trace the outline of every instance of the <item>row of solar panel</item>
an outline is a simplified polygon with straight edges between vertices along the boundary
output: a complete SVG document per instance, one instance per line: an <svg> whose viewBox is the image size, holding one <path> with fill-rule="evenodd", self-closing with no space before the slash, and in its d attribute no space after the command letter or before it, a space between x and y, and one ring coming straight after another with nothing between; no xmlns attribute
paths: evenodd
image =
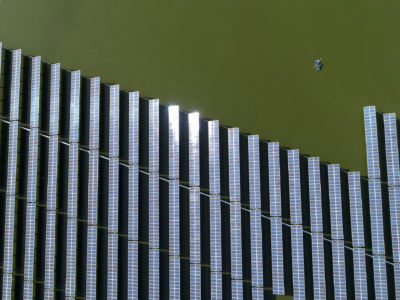
<svg viewBox="0 0 400 300"><path fill-rule="evenodd" d="M260 141L256 135L240 135L237 128L220 127L217 121L200 120L197 113L179 113L177 106L159 106L158 100L139 98L137 93L120 92L118 85L100 85L98 78L84 79L79 87L79 72L61 71L59 64L43 65L42 98L39 102L40 58L25 58L23 87L31 91L20 99L21 51L6 51L3 112L8 123L3 122L1 134L9 137L2 140L3 165L7 166L3 177L5 212L2 246L2 298L11 297L13 281L15 294L23 292L25 297L51 298L55 295L92 298L103 297L156 298L160 295L169 295L174 298L255 298L275 294L294 294L295 298L344 298L393 295L392 286L386 286L386 266L391 267L385 260L382 225L382 207L377 200L381 193L378 173L368 181L360 178L359 173L340 171L339 166L320 163L318 158L300 156L298 151L280 148L278 143ZM14 236L16 196L26 201L26 220ZM28 153L28 167L17 169L17 161L23 163L27 158L17 154L18 135L28 131L28 138L20 140L20 148ZM20 110L26 110L25 101L30 110L29 125L18 124ZM25 245L25 252L14 248L14 238ZM364 255L372 243L373 261ZM398 187L392 186L388 191L396 198ZM17 172L20 186L26 186L16 193ZM366 210L361 201L370 202L371 210ZM363 183L370 191L361 197ZM206 189L200 202L200 187ZM379 136L369 129L368 136ZM190 257L188 265L184 263L184 257ZM38 148L44 154L38 159Z"/></svg>

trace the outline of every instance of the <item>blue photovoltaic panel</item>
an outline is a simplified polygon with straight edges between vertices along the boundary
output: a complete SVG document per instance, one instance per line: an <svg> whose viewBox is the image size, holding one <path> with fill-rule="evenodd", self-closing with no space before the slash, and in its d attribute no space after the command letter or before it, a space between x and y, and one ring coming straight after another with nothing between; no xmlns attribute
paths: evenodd
<svg viewBox="0 0 400 300"><path fill-rule="evenodd" d="M133 240L137 241L139 239L138 234L139 207L138 203L139 199L139 187L138 183L139 179L139 164L134 164L129 166L129 199L128 222L128 240Z"/></svg>
<svg viewBox="0 0 400 300"><path fill-rule="evenodd" d="M26 213L25 226L26 230L25 237L25 251L24 274L24 298L29 299L33 297L33 285L35 249L35 234L36 224L35 220L36 216L36 203L37 181L37 170L38 148L38 138L39 134L38 127L39 105L40 81L40 75L41 57L31 57L31 69L30 104L30 122L29 143L28 163L27 182L27 196Z"/></svg>
<svg viewBox="0 0 400 300"><path fill-rule="evenodd" d="M195 112L195 113L188 113L189 141L189 186L200 186L200 171L199 163L200 165L199 154L199 113Z"/></svg>
<svg viewBox="0 0 400 300"><path fill-rule="evenodd" d="M50 93L50 111L49 134L50 136L54 135L58 135L59 127L59 108L60 86L60 64L56 63L51 65L51 70Z"/></svg>
<svg viewBox="0 0 400 300"><path fill-rule="evenodd" d="M153 296L149 298L159 297L159 177L158 173L150 173L149 176L149 252L150 250L149 259L149 292Z"/></svg>
<svg viewBox="0 0 400 300"><path fill-rule="evenodd" d="M138 282L139 278L138 273L138 241L128 241L128 299L138 299Z"/></svg>
<svg viewBox="0 0 400 300"><path fill-rule="evenodd" d="M94 78L90 78L90 88L89 92L90 96L90 111L89 118L90 122L89 129L89 149L91 150L93 149L98 150L99 146L99 106L100 84L100 80L99 76Z"/></svg>
<svg viewBox="0 0 400 300"><path fill-rule="evenodd" d="M118 289L118 234L108 234L108 249L107 278L107 299L117 299Z"/></svg>
<svg viewBox="0 0 400 300"><path fill-rule="evenodd" d="M231 273L232 279L242 279L242 258L241 227L240 184L240 169L239 146L239 128L228 128L228 146L229 168L229 186L230 208L230 220L231 242ZM242 297L242 291L234 290L232 284L232 297L237 298Z"/></svg>
<svg viewBox="0 0 400 300"><path fill-rule="evenodd" d="M349 172L348 177L349 195L351 223L352 239L352 243L353 247L365 247L364 235L363 212L361 193L360 178L360 172Z"/></svg>
<svg viewBox="0 0 400 300"><path fill-rule="evenodd" d="M243 281L241 280L232 280L232 299L242 299L243 293Z"/></svg>
<svg viewBox="0 0 400 300"><path fill-rule="evenodd" d="M271 217L271 245L272 267L272 276L273 290L273 294L278 295L284 295L285 291L284 286L284 277L283 258L283 254L282 231L282 222L281 217Z"/></svg>
<svg viewBox="0 0 400 300"><path fill-rule="evenodd" d="M190 287L190 299L201 299L201 265L199 264L191 264L190 267L191 286Z"/></svg>
<svg viewBox="0 0 400 300"><path fill-rule="evenodd" d="M174 299L179 298L180 294L180 257L179 259L180 251L180 245L179 241L180 237L179 232L179 180L170 180L169 183L169 250L170 260L169 268L170 290L170 296Z"/></svg>
<svg viewBox="0 0 400 300"><path fill-rule="evenodd" d="M68 297L75 297L76 258L77 252L76 238L77 238L77 216L78 180L78 172L79 130L80 85L80 71L74 71L70 73L71 86L69 93L70 106L69 133L69 152L68 175L68 203L67 226L67 239L66 262L66 274L65 295Z"/></svg>
<svg viewBox="0 0 400 300"><path fill-rule="evenodd" d="M89 225L88 228L87 247L86 280L86 299L96 299L96 291L97 257L97 226L93 226Z"/></svg>
<svg viewBox="0 0 400 300"><path fill-rule="evenodd" d="M346 288L346 276L345 261L344 244L344 240L332 240L332 255L334 282L334 287L335 299L347 299Z"/></svg>
<svg viewBox="0 0 400 300"><path fill-rule="evenodd" d="M170 274L169 289L169 293L170 299L180 299L180 257L176 256L169 256L169 270Z"/></svg>
<svg viewBox="0 0 400 300"><path fill-rule="evenodd" d="M18 121L19 117L19 100L20 94L21 60L21 50L20 49L16 50L11 50L12 61L11 62L11 82L9 98L10 106L10 121Z"/></svg>
<svg viewBox="0 0 400 300"><path fill-rule="evenodd" d="M358 299L368 299L368 292L367 279L366 270L365 249L363 248L353 248L353 256L354 278L354 286L355 298Z"/></svg>
<svg viewBox="0 0 400 300"><path fill-rule="evenodd" d="M14 230L15 208L15 193L16 181L18 141L18 128L19 106L20 83L21 63L21 50L12 50L11 53L12 58L11 67L11 84L9 97L10 105L10 116L8 144L7 178L5 217L4 257L3 260L3 275L2 298L5 299L10 299L12 291L12 281L14 246Z"/></svg>
<svg viewBox="0 0 400 300"><path fill-rule="evenodd" d="M67 223L67 237L66 272L66 278L65 293L66 297L75 298L75 286L76 266L77 244L76 245L77 233L77 219L68 218Z"/></svg>
<svg viewBox="0 0 400 300"><path fill-rule="evenodd" d="M338 164L329 164L328 167L328 174L329 196L330 213L331 225L331 239L339 239L343 240L343 226L342 211L342 207L340 175L340 168Z"/></svg>
<svg viewBox="0 0 400 300"><path fill-rule="evenodd" d="M221 247L221 230L220 195L210 195L210 243L211 275L211 299L222 299L222 270Z"/></svg>
<svg viewBox="0 0 400 300"><path fill-rule="evenodd" d="M364 119L365 133L367 154L368 178L380 178L379 153L378 143L377 124L375 106L368 106L364 108Z"/></svg>
<svg viewBox="0 0 400 300"><path fill-rule="evenodd" d="M208 121L208 128L209 150L209 194L220 194L220 168L219 145L219 123L216 119L215 121Z"/></svg>
<svg viewBox="0 0 400 300"><path fill-rule="evenodd" d="M322 232L311 232L312 240L312 261L313 277L313 281L314 295L315 299L325 299L326 297L325 269L324 255L323 234Z"/></svg>
<svg viewBox="0 0 400 300"><path fill-rule="evenodd" d="M387 178L389 187L390 186L400 185L399 155L398 148L397 130L396 119L396 115L393 113L383 113L384 123L384 129L386 157L387 173Z"/></svg>
<svg viewBox="0 0 400 300"><path fill-rule="evenodd" d="M97 225L98 198L98 181L99 173L98 175L99 157L99 150L89 150L89 168L88 191L88 225Z"/></svg>
<svg viewBox="0 0 400 300"><path fill-rule="evenodd" d="M129 92L129 164L139 164L139 92Z"/></svg>
<svg viewBox="0 0 400 300"><path fill-rule="evenodd" d="M250 209L261 209L261 203L260 180L260 170L259 147L259 135L249 135L248 138L248 152L249 158L248 156L249 166L249 195Z"/></svg>
<svg viewBox="0 0 400 300"><path fill-rule="evenodd" d="M149 172L159 172L159 99L153 99L149 101Z"/></svg>
<svg viewBox="0 0 400 300"><path fill-rule="evenodd" d="M190 274L191 278L191 298L199 299L201 290L201 270L200 266L201 260L201 246L200 211L200 187L190 187L190 200L189 198L190 204L190 263L195 265L191 266Z"/></svg>
<svg viewBox="0 0 400 300"><path fill-rule="evenodd" d="M321 192L320 175L320 165L318 157L309 157L308 160L309 185L310 209L311 232L323 232L322 217Z"/></svg>
<svg viewBox="0 0 400 300"><path fill-rule="evenodd" d="M281 196L280 175L279 152L279 142L268 142L268 156L269 178L269 183L270 205L270 216L281 216Z"/></svg>
<svg viewBox="0 0 400 300"><path fill-rule="evenodd" d="M262 239L261 216L261 203L260 180L260 170L259 147L259 139L258 135L250 135L248 138L248 146L249 178L249 193L250 211L251 255L251 264L252 284L253 288L252 291L254 299L263 298L263 279Z"/></svg>
<svg viewBox="0 0 400 300"><path fill-rule="evenodd" d="M393 266L394 270L394 275L395 287L395 291L396 299L400 299L400 265L399 263L395 263Z"/></svg>
<svg viewBox="0 0 400 300"><path fill-rule="evenodd" d="M289 184L290 210L290 224L302 224L302 218L301 199L300 176L299 153L299 149L294 149L292 150L288 150L288 162Z"/></svg>
<svg viewBox="0 0 400 300"><path fill-rule="evenodd" d="M110 85L109 88L110 97L109 100L109 151L109 157L119 157L119 92L119 85Z"/></svg>
<svg viewBox="0 0 400 300"><path fill-rule="evenodd" d="M381 193L381 185L380 180L372 179L368 181L369 194L370 210L371 229L372 249L374 255L385 255L384 233L383 224L382 200Z"/></svg>
<svg viewBox="0 0 400 300"><path fill-rule="evenodd" d="M45 299L54 299L54 278L55 256L55 229L56 215L56 211L47 211L46 230L46 238L45 261L45 281L44 285Z"/></svg>
<svg viewBox="0 0 400 300"><path fill-rule="evenodd" d="M70 118L69 123L70 121L69 134L69 142L74 143L79 142L79 130L80 96L80 71L74 71L70 72L71 80L71 88L69 92L70 94Z"/></svg>
<svg viewBox="0 0 400 300"><path fill-rule="evenodd" d="M303 246L303 230L302 225L291 225L291 234L292 256L292 261L293 283L293 295L295 300L305 299L305 288L304 269Z"/></svg>
<svg viewBox="0 0 400 300"><path fill-rule="evenodd" d="M40 87L40 76L41 60L41 56L36 57L31 57L31 68L32 68L30 76L31 76L30 94L31 98L29 99L30 103L30 117L29 121L30 125L30 129L39 127L39 109Z"/></svg>
<svg viewBox="0 0 400 300"><path fill-rule="evenodd" d="M211 276L211 299L222 299L222 279L221 238L221 224L220 191L220 169L219 146L219 123L216 119L215 121L208 121L208 125L209 171L210 215L210 254Z"/></svg>
<svg viewBox="0 0 400 300"><path fill-rule="evenodd" d="M189 196L190 224L190 295L191 299L201 299L201 250L200 211L200 191L199 184L200 186L199 146L199 113L188 113L188 126L189 136L188 140L189 156Z"/></svg>
<svg viewBox="0 0 400 300"><path fill-rule="evenodd" d="M50 98L49 143L48 175L47 190L47 206L46 229L45 254L45 281L44 285L45 291L45 299L54 299L54 278L55 256L55 237L56 207L57 182L58 164L58 144L59 114L60 75L60 64L51 64Z"/></svg>
<svg viewBox="0 0 400 300"><path fill-rule="evenodd" d="M374 281L375 287L375 298L378 299L388 299L387 284L386 269L386 265L385 256L382 256L374 255L373 258Z"/></svg>
<svg viewBox="0 0 400 300"><path fill-rule="evenodd" d="M389 187L389 194L390 216L392 240L393 261L399 264L400 260L400 187Z"/></svg>
<svg viewBox="0 0 400 300"><path fill-rule="evenodd" d="M173 105L175 106L169 106L168 109L169 136L169 179L174 179L179 178L179 106Z"/></svg>
<svg viewBox="0 0 400 300"><path fill-rule="evenodd" d="M149 251L149 299L159 299L160 295L160 287L159 270L160 266L159 261L159 249L154 249L150 248Z"/></svg>
<svg viewBox="0 0 400 300"><path fill-rule="evenodd" d="M109 192L108 199L108 233L118 233L118 193L119 171L119 157L114 157L109 159L109 187L108 194Z"/></svg>
<svg viewBox="0 0 400 300"><path fill-rule="evenodd" d="M79 143L70 143L69 148L69 152L68 175L68 218L77 218L77 208L78 186L78 159Z"/></svg>

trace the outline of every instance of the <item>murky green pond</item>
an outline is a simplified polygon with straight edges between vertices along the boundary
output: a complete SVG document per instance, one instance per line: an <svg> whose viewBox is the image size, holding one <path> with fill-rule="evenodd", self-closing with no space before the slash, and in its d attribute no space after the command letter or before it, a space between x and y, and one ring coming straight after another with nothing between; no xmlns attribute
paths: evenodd
<svg viewBox="0 0 400 300"><path fill-rule="evenodd" d="M139 90L143 95L159 97L162 103L175 103L187 110L199 110L204 117L219 119L221 123L240 127L242 131L260 134L263 138L280 141L282 145L298 148L304 153L320 156L322 160L340 163L343 167L365 171L365 155L363 135L362 106L376 104L379 111L400 112L400 39L398 33L400 26L400 2L393 0L308 0L304 1L284 0L219 0L151 0L135 1L71 0L67 1L41 0L0 0L0 38L6 47L23 49L25 54L42 55L44 61L61 61L63 68L80 69L84 75L100 75L103 81L116 82L126 89ZM323 58L324 68L320 73L312 69L314 58Z"/></svg>

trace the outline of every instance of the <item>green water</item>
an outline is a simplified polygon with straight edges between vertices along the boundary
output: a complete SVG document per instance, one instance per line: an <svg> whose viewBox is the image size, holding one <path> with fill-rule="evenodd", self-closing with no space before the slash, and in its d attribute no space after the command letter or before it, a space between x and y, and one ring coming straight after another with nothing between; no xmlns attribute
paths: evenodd
<svg viewBox="0 0 400 300"><path fill-rule="evenodd" d="M122 88L138 90L144 95L158 97L162 103L177 103L184 109L200 111L202 116L221 120L222 124L238 126L245 132L258 133L263 138L280 141L282 145L298 148L304 153L320 156L322 160L339 163L344 167L366 172L362 114L362 106L376 104L379 111L400 112L400 40L398 34L400 26L400 2L393 0L308 0L304 1L272 0L213 0L147 0L143 1L103 0L0 0L0 38L6 47L23 49L25 54L36 55L40 53L45 61L60 62L64 68L81 69L84 75L100 75L103 81L120 83ZM322 72L315 72L312 67L314 58L323 58L324 66Z"/></svg>

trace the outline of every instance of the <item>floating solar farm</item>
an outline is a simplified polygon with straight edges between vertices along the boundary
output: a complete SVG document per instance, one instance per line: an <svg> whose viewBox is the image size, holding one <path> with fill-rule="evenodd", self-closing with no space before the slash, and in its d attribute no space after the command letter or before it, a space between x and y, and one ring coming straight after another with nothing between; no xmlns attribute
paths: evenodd
<svg viewBox="0 0 400 300"><path fill-rule="evenodd" d="M368 171L367 177L360 176L360 172L341 169L338 164L328 163L252 134L239 133L239 129L221 125L218 121L201 118L198 112L182 112L177 105L161 105L158 99L143 97L138 92L122 91L117 84L103 84L98 77L86 78L79 71L63 70L59 64L42 63L40 57L23 56L20 50L3 49L0 43L1 62L0 93L0 280L1 299L273 299L279 295L290 295L297 299L400 299L400 183L398 121L394 113L378 113L373 105L363 108Z"/></svg>

